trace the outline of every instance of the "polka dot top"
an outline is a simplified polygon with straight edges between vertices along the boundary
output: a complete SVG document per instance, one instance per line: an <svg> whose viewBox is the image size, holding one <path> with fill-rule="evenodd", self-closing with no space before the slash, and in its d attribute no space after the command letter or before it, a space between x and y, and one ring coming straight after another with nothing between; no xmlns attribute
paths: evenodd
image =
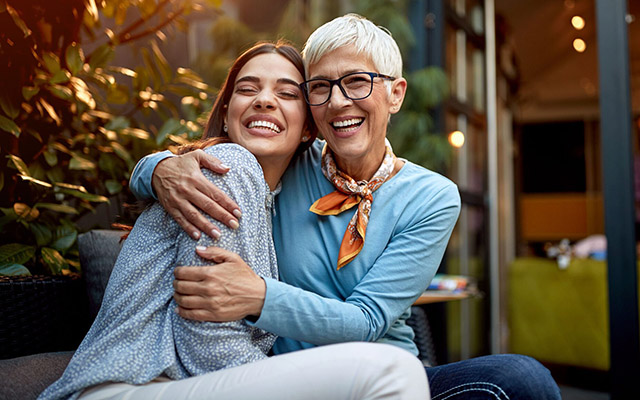
<svg viewBox="0 0 640 400"><path fill-rule="evenodd" d="M218 242L204 234L198 241L191 239L162 207L159 203L155 203L142 213L126 241L118 258L106 289L100 312L61 378L41 394L40 399L75 398L86 388L108 381L144 384L163 374L172 379L180 379L263 359L275 340L275 336L249 325L243 320L224 323L201 322L184 319L174 312L177 305L173 297L173 268L180 265L199 266L212 264L195 253L195 246L217 246L239 254L261 277L278 278L276 257L272 237L271 215L274 195L269 189L260 166L254 156L241 146L234 144L219 144L204 150L232 168L226 175L218 175L204 169L205 176L237 202L243 212L240 228L234 231L212 219L222 234Z"/></svg>

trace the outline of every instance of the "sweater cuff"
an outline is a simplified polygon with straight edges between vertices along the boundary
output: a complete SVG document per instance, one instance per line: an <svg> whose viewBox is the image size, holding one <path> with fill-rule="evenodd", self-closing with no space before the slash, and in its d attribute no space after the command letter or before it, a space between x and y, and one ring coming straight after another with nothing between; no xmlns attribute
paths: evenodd
<svg viewBox="0 0 640 400"><path fill-rule="evenodd" d="M245 317L245 321L251 326L254 326L269 331L269 330L262 327L265 325L269 325L269 321L272 319L274 314L271 306L273 302L273 300L286 284L272 278L262 277L265 282L266 288L264 303L260 316L249 316Z"/></svg>

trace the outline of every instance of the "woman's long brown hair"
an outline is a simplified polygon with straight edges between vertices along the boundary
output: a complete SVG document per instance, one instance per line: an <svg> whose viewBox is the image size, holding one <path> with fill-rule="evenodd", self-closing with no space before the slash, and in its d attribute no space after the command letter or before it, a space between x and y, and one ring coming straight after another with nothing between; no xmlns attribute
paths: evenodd
<svg viewBox="0 0 640 400"><path fill-rule="evenodd" d="M231 67L222 87L217 96L202 136L201 140L179 147L176 152L181 154L220 143L230 142L227 134L223 129L227 107L233 93L237 77L241 69L253 58L262 54L277 54L282 56L292 63L304 79L305 75L303 60L297 49L284 40L280 40L274 43L270 42L259 42L240 55ZM307 142L302 142L296 151L294 158L306 150L313 142L317 135L317 130L311 116L309 106L306 104L306 116L303 134L310 138Z"/></svg>

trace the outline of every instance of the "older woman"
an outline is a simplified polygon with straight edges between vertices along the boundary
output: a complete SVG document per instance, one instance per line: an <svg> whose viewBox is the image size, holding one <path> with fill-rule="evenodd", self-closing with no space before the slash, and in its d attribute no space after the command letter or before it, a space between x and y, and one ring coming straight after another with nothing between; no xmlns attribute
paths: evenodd
<svg viewBox="0 0 640 400"><path fill-rule="evenodd" d="M286 398L359 398L363 399L400 398L411 399L423 394L428 387L420 363L408 353L390 346L351 343L325 347L267 359L266 355L275 340L274 335L249 325L243 320L220 323L186 320L174 312L176 305L172 298L173 269L178 265L201 265L204 260L197 255L198 248L212 244L213 238L203 235L198 242L186 235L156 202L145 210L138 219L119 256L108 284L100 312L62 377L41 395L40 399L80 398L89 400L125 398L144 399L282 399L284 394L277 390L278 386L286 388ZM277 267L271 232L271 211L281 176L295 153L302 153L315 135L307 121L307 108L299 85L304 75L303 61L298 51L286 43L260 43L245 52L235 61L213 107L203 140L192 145L233 165L233 170L222 176L207 172L208 177L243 206L245 225L234 231L228 230L215 244L239 252L262 277L277 277ZM402 367L390 365L364 368L372 359L358 354L370 351L396 360ZM387 383L372 387L370 380L389 379L389 366L398 381L390 391ZM342 371L346 362L352 364L349 372ZM409 373L415 382L404 382Z"/></svg>
<svg viewBox="0 0 640 400"><path fill-rule="evenodd" d="M293 162L283 177L283 189L277 201L274 234L281 281L258 278L238 256L220 249L208 248L206 257L219 264L205 268L180 268L176 270L175 295L182 316L198 320L222 321L244 317L254 322L255 326L280 336L273 349L278 354L333 343L352 341L375 341L393 344L417 354L412 331L405 323L411 305L428 285L440 263L460 208L457 186L445 178L408 161L397 158L385 138L390 115L399 111L408 83L401 77L402 61L397 45L388 32L357 15L346 15L321 26L309 38L303 51L308 79L301 85L317 126L326 141L316 141L307 153ZM546 370L534 360L519 356L493 356L427 369L434 399L440 396L486 396L490 398L560 398L557 387ZM138 167L132 179L132 188L139 193L152 193L149 177L153 174L154 188L166 207L178 206L172 213L192 233L196 225L207 232L219 228L200 222L196 206L234 227L237 222L228 209L237 217L239 213L228 200L219 201L222 205L210 206L211 197L220 198L215 190L198 178L190 182L193 172L184 166L198 163L203 155L194 154L164 161L155 168L160 155ZM189 192L197 189L187 202L174 193ZM247 291L255 293L259 288L262 294L256 297L242 296ZM176 190L171 180L187 183ZM219 169L216 161L209 159L206 164Z"/></svg>

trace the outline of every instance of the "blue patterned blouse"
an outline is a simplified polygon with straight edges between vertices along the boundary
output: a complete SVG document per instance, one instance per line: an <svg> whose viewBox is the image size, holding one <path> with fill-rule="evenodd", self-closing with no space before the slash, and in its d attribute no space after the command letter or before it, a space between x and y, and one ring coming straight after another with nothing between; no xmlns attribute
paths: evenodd
<svg viewBox="0 0 640 400"><path fill-rule="evenodd" d="M142 213L125 243L116 263L106 290L101 309L94 323L73 357L62 377L41 394L40 399L75 398L87 387L110 381L137 384L147 383L162 374L172 379L180 379L263 359L275 340L275 336L259 329L248 325L243 320L224 323L199 322L184 319L175 312L176 304L173 298L173 270L176 265L208 265L210 261L203 260L195 252L195 245L215 245L237 253L262 277L278 278L277 265L272 236L271 215L274 193L270 192L261 168L254 156L241 146L234 144L221 144L205 149L231 168L230 173L220 176L203 169L206 176L235 200L243 211L242 222L239 229L232 230L214 221L223 234L218 242L203 234L199 241L192 240L157 202Z"/></svg>

